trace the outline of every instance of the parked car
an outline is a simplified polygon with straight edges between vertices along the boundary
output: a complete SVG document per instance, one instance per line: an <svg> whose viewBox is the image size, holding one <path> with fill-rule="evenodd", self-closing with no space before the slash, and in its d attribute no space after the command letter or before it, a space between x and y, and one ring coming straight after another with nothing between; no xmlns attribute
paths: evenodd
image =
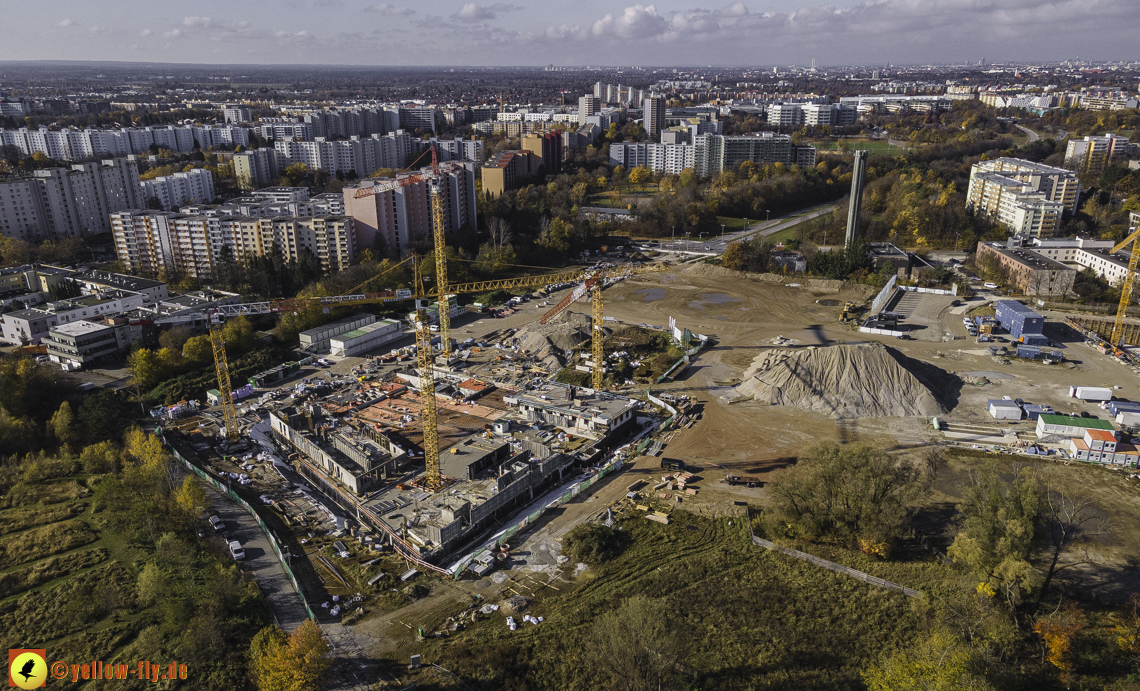
<svg viewBox="0 0 1140 691"><path fill-rule="evenodd" d="M245 554L240 542L235 540L228 543L229 550L232 556L236 560L240 560L244 559Z"/></svg>
<svg viewBox="0 0 1140 691"><path fill-rule="evenodd" d="M997 288L998 287L996 283L990 282L984 282L982 286L986 289L992 290Z"/></svg>

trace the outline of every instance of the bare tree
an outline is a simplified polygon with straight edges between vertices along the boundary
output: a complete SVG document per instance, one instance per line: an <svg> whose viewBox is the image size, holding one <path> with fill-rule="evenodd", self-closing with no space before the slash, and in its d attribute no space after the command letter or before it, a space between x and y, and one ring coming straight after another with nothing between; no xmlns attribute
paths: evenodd
<svg viewBox="0 0 1140 691"><path fill-rule="evenodd" d="M550 228L551 221L549 217L544 215L539 221L539 230L537 240L538 243L543 244L549 240Z"/></svg>
<svg viewBox="0 0 1140 691"><path fill-rule="evenodd" d="M509 242L511 233L509 224L503 219L498 217L494 217L489 220L487 224L491 243L494 249L500 250Z"/></svg>
<svg viewBox="0 0 1140 691"><path fill-rule="evenodd" d="M1046 593L1055 574L1065 569L1095 562L1088 549L1088 544L1096 537L1109 532L1109 526L1104 513L1091 500L1071 494L1059 484L1046 487L1044 504L1041 519L1045 531L1049 536L1051 556L1041 591L1042 595ZM1061 563L1062 555L1067 552L1069 560ZM1073 554L1074 548L1079 553Z"/></svg>

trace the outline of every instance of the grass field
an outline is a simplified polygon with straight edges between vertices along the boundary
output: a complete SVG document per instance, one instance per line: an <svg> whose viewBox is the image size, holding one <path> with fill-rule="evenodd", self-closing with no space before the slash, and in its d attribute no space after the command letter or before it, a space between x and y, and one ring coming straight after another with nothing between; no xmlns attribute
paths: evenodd
<svg viewBox="0 0 1140 691"><path fill-rule="evenodd" d="M757 223L757 219L748 219L717 216L717 225L724 225L724 233L731 233L744 230L747 225L753 225Z"/></svg>
<svg viewBox="0 0 1140 691"><path fill-rule="evenodd" d="M688 641L688 652L678 663L690 671L690 689L861 689L859 670L882 650L913 636L917 624L907 598L751 545L745 518L703 519L679 510L671 513L669 526L631 517L620 524L629 544L618 558L579 577L586 582L570 593L563 582L546 597L538 593L530 612L546 619L540 627L524 623L518 631L509 632L501 612L484 619L460 634L416 646L426 662L436 663L460 675L469 689L592 689L609 687L589 659L592 623L602 613L639 594L663 601L675 615L675 622Z"/></svg>
<svg viewBox="0 0 1140 691"><path fill-rule="evenodd" d="M889 155L897 157L906 152L906 148L895 146L884 140L844 140L850 150L865 150L873 153ZM819 151L823 152L841 150L841 142L834 140L825 140L823 141L806 141Z"/></svg>

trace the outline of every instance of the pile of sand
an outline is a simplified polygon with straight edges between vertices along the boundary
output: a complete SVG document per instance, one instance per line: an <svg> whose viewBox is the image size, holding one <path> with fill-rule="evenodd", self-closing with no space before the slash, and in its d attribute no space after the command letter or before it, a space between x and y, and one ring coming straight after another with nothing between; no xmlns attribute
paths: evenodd
<svg viewBox="0 0 1140 691"><path fill-rule="evenodd" d="M797 283L815 292L828 293L836 293L844 287L844 282L837 279L809 278L798 274L780 275L769 273L752 273L735 271L724 267L711 265L701 262L697 262L686 266L684 273L740 280L738 279L743 278L776 284Z"/></svg>
<svg viewBox="0 0 1140 691"><path fill-rule="evenodd" d="M756 356L736 390L743 397L775 405L790 406L840 418L875 417L936 416L948 410L934 392L950 388L943 382L932 379L952 376L928 366L928 372L917 372L919 364L880 344L862 344L800 349L773 349Z"/></svg>
<svg viewBox="0 0 1140 691"><path fill-rule="evenodd" d="M592 325L590 317L579 313L565 312L545 325L535 321L521 328L515 335L519 340L519 347L542 361L544 366L550 371L556 371L565 365L564 353L578 346L581 342L590 338Z"/></svg>

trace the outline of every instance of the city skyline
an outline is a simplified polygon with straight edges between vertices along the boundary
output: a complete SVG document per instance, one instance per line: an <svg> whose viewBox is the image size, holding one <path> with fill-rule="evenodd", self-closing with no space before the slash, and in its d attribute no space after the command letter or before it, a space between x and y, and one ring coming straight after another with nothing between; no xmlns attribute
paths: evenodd
<svg viewBox="0 0 1140 691"><path fill-rule="evenodd" d="M978 61L1136 60L1133 39L1140 21L1129 0L990 0L868 0L831 5L802 0L710 2L695 8L688 2L617 4L588 0L568 6L548 6L532 2L482 3L441 0L424 3L390 2L353 4L337 0L295 0L274 6L272 14L252 3L205 0L188 9L164 8L132 0L105 6L66 0L53 5L51 14L28 4L7 7L8 26L23 28L7 36L0 48L0 60L74 60L216 64L354 64L364 66L494 66L579 65L727 66L809 64L814 58L818 65L953 64Z"/></svg>

